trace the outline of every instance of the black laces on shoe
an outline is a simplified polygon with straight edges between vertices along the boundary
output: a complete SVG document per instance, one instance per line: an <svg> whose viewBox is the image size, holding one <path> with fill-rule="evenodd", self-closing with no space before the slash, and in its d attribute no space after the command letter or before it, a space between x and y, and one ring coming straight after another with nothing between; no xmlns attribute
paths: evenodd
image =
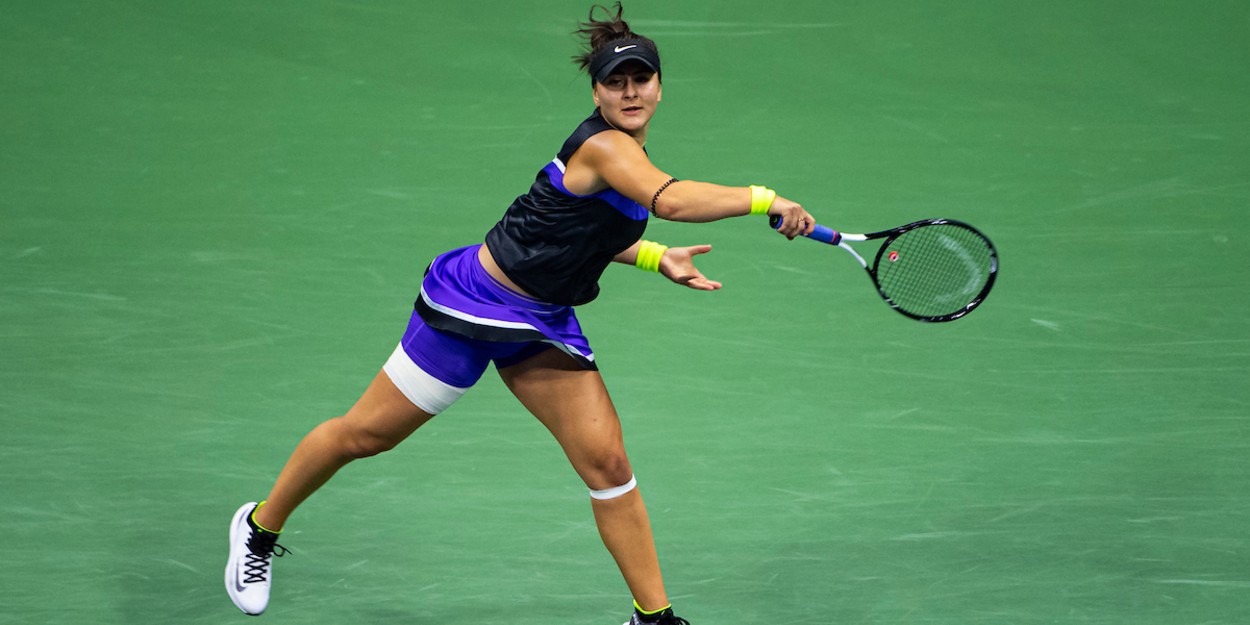
<svg viewBox="0 0 1250 625"><path fill-rule="evenodd" d="M251 535L247 544L250 553L245 555L243 583L256 583L265 582L268 575L272 557L281 557L291 552L286 548L276 543L279 534L262 531L252 530Z"/></svg>

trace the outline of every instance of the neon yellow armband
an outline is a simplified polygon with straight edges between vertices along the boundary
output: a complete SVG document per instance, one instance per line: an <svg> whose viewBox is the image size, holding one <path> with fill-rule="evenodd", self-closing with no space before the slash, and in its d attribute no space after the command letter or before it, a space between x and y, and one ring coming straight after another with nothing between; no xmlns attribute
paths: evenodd
<svg viewBox="0 0 1250 625"><path fill-rule="evenodd" d="M750 186L751 196L751 201L750 214L754 215L759 214L766 214L776 196L776 192L768 188L761 186Z"/></svg>
<svg viewBox="0 0 1250 625"><path fill-rule="evenodd" d="M645 271L655 272L659 272L659 265L662 257L668 247L654 242L643 240L640 244L637 255L635 266Z"/></svg>

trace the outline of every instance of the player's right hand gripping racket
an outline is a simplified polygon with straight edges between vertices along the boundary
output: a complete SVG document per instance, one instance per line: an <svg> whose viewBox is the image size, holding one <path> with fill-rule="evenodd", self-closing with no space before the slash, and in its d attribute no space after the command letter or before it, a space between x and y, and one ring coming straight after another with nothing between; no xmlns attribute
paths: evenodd
<svg viewBox="0 0 1250 625"><path fill-rule="evenodd" d="M949 219L928 219L888 230L866 234L841 233L818 224L808 238L842 248L854 256L865 269L885 302L904 316L926 322L947 322L963 317L982 303L994 284L998 267L998 257L995 247L987 237L969 224ZM883 239L871 265L847 243ZM775 229L781 226L781 217L772 216L769 224Z"/></svg>

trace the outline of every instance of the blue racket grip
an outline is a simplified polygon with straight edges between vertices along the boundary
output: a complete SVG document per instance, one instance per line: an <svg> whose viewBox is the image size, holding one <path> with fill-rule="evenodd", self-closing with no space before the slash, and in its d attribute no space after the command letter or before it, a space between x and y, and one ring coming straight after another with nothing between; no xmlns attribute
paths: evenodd
<svg viewBox="0 0 1250 625"><path fill-rule="evenodd" d="M841 239L841 234L828 227L818 224L814 228L811 234L803 235L808 238L831 245L837 245ZM783 219L779 216L771 216L769 220L770 226L774 229L779 229L782 224Z"/></svg>

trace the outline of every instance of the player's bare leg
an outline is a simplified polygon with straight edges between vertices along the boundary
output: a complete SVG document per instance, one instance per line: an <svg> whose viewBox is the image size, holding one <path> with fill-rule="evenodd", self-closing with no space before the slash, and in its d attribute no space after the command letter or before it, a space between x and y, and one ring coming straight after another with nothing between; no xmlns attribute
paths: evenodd
<svg viewBox="0 0 1250 625"><path fill-rule="evenodd" d="M625 452L619 419L599 372L582 369L569 357L553 349L499 372L511 391L554 435L577 472L592 491L592 509L601 538L616 562L636 602L645 610L659 609L669 604L663 582L648 515L640 493L632 484L632 469Z"/></svg>

